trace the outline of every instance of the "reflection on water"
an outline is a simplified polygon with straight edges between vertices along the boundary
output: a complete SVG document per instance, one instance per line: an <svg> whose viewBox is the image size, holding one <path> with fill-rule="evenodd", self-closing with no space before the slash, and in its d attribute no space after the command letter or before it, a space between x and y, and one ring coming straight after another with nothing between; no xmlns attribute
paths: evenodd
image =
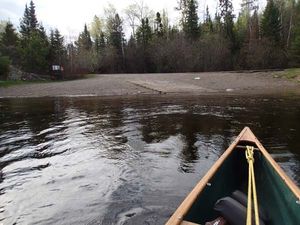
<svg viewBox="0 0 300 225"><path fill-rule="evenodd" d="M205 173L244 126L250 126L275 159L296 182L300 184L300 141L300 101L296 98L279 99L265 98L201 98L192 97L179 99L171 98L148 98L125 100L119 100L95 98L66 98L4 99L0 100L0 212L0 223L7 224L163 224L194 185Z"/></svg>

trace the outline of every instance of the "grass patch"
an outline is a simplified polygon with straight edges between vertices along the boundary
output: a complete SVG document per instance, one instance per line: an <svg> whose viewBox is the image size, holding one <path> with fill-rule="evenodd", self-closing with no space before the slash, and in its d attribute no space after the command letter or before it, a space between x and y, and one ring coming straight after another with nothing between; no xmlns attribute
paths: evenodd
<svg viewBox="0 0 300 225"><path fill-rule="evenodd" d="M284 72L284 76L289 79L293 79L298 77L299 75L300 77L300 68L288 68L290 69L286 69Z"/></svg>
<svg viewBox="0 0 300 225"><path fill-rule="evenodd" d="M95 78L96 76L96 74L86 74L82 76L87 79L91 78Z"/></svg>
<svg viewBox="0 0 300 225"><path fill-rule="evenodd" d="M13 80L0 80L0 87L8 87L18 85L30 84L35 83L43 83L52 82L50 81L27 81L15 80L17 81Z"/></svg>
<svg viewBox="0 0 300 225"><path fill-rule="evenodd" d="M0 80L0 87L8 87L17 85L21 85L39 83L56 83L68 81L73 80L84 79L88 79L96 77L96 75L94 74L81 74L79 75L65 75L64 79L60 80L37 80L31 81L13 80Z"/></svg>

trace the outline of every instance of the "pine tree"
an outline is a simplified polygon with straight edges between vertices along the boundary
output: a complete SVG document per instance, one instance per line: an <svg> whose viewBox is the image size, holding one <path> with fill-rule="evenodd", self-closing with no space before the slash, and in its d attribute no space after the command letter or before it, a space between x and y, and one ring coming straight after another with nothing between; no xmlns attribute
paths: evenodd
<svg viewBox="0 0 300 225"><path fill-rule="evenodd" d="M124 37L123 29L122 24L123 23L120 17L119 18L119 14L116 14L114 18L111 22L111 30L109 36L109 40L110 44L116 48L120 53L123 51Z"/></svg>
<svg viewBox="0 0 300 225"><path fill-rule="evenodd" d="M57 64L61 65L65 54L64 39L62 35L60 33L58 29L53 30L50 31L50 41L49 56L50 64Z"/></svg>
<svg viewBox="0 0 300 225"><path fill-rule="evenodd" d="M48 72L48 63L47 58L49 54L48 42L45 41L38 32L35 32L31 33L27 40L27 44L21 49L22 53L22 66L25 71L30 72L39 73L43 73Z"/></svg>
<svg viewBox="0 0 300 225"><path fill-rule="evenodd" d="M145 49L149 44L152 38L152 32L151 27L150 27L148 18L142 20L141 26L138 27L136 34L137 42Z"/></svg>
<svg viewBox="0 0 300 225"><path fill-rule="evenodd" d="M123 22L118 13L116 13L115 16L110 16L107 22L108 28L108 39L107 41L110 46L113 47L114 55L115 53L116 61L114 67L114 71L116 72L120 72L124 70L125 62L125 54L124 49L125 41L124 37L123 26L122 27Z"/></svg>
<svg viewBox="0 0 300 225"><path fill-rule="evenodd" d="M188 0L187 4L186 21L183 26L183 30L187 36L188 37L193 39L197 39L199 37L200 33L200 31L198 23L199 17L198 19L197 10L198 6L195 0Z"/></svg>
<svg viewBox="0 0 300 225"><path fill-rule="evenodd" d="M9 56L9 57L12 61L13 65L14 64L18 63L20 57L18 51L18 46L19 38L17 33L11 22L8 22L5 27L3 34L1 35L0 42L0 50L4 55Z"/></svg>
<svg viewBox="0 0 300 225"><path fill-rule="evenodd" d="M169 37L169 20L166 10L163 10L162 15L162 30L163 28L162 32L165 38L168 39Z"/></svg>
<svg viewBox="0 0 300 225"><path fill-rule="evenodd" d="M295 65L296 66L300 66L300 1L298 1L295 7L295 21L296 21L293 28L293 37L292 39L290 52L291 54L291 60Z"/></svg>
<svg viewBox="0 0 300 225"><path fill-rule="evenodd" d="M27 4L25 6L24 14L20 24L20 32L23 38L28 38L31 32L36 31L39 27L37 19L35 12L35 6L33 2L34 1L30 1L30 5L28 9Z"/></svg>
<svg viewBox="0 0 300 225"><path fill-rule="evenodd" d="M163 35L163 27L162 20L161 16L159 12L156 13L155 26L155 33L157 37L162 37Z"/></svg>
<svg viewBox="0 0 300 225"><path fill-rule="evenodd" d="M41 23L39 24L35 13L35 4L31 0L29 8L25 5L24 15L20 23L20 31L21 35L20 48L22 63L21 63L24 70L28 72L32 72L43 73L48 71L48 65L47 58L49 55L49 44L47 35L45 30Z"/></svg>
<svg viewBox="0 0 300 225"><path fill-rule="evenodd" d="M255 40L259 39L259 20L257 11L256 9L250 19L251 20L250 27L250 40Z"/></svg>
<svg viewBox="0 0 300 225"><path fill-rule="evenodd" d="M220 13L221 19L223 23L223 31L226 38L230 40L233 46L235 45L235 40L234 25L233 18L234 20L233 9L232 0L220 0Z"/></svg>
<svg viewBox="0 0 300 225"><path fill-rule="evenodd" d="M210 15L208 6L207 5L206 10L204 22L203 26L202 24L203 30L203 32L208 34L213 32L213 23L211 19L211 16Z"/></svg>
<svg viewBox="0 0 300 225"><path fill-rule="evenodd" d="M99 55L100 51L100 36L98 35L97 34L94 38L94 48L97 55Z"/></svg>
<svg viewBox="0 0 300 225"><path fill-rule="evenodd" d="M268 0L267 5L264 11L263 16L261 23L261 27L262 37L264 37L278 44L281 42L281 28L280 13L278 8L275 4L273 0Z"/></svg>
<svg viewBox="0 0 300 225"><path fill-rule="evenodd" d="M102 32L100 35L99 40L99 44L100 50L104 51L102 50L104 50L106 46L106 42L104 33Z"/></svg>
<svg viewBox="0 0 300 225"><path fill-rule="evenodd" d="M105 47L106 47L105 36L103 32L100 33L100 34L95 37L94 45L94 49L95 51L98 56L104 53Z"/></svg>
<svg viewBox="0 0 300 225"><path fill-rule="evenodd" d="M79 51L90 50L92 47L92 42L91 38L90 33L87 28L87 26L85 23L84 28L84 29L82 33L80 33L78 39L75 44L77 45Z"/></svg>
<svg viewBox="0 0 300 225"><path fill-rule="evenodd" d="M14 27L13 28L13 24L11 22L7 22L6 26L5 27L4 32L1 36L1 44L8 47L9 46L17 46L18 38L18 36Z"/></svg>
<svg viewBox="0 0 300 225"><path fill-rule="evenodd" d="M29 36L30 32L30 15L29 10L27 6L27 3L25 6L24 14L22 19L20 23L20 32L23 38L25 38Z"/></svg>
<svg viewBox="0 0 300 225"><path fill-rule="evenodd" d="M221 17L217 11L215 14L215 16L213 22L213 29L214 33L220 34L222 30Z"/></svg>
<svg viewBox="0 0 300 225"><path fill-rule="evenodd" d="M32 31L38 29L38 23L37 18L35 12L35 6L32 0L30 1L29 12L29 20L30 28Z"/></svg>

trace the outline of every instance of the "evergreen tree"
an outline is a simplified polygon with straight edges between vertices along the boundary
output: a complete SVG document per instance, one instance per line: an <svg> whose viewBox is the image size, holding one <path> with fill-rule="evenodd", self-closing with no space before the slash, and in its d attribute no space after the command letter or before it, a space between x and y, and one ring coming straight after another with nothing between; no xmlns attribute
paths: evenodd
<svg viewBox="0 0 300 225"><path fill-rule="evenodd" d="M123 52L124 36L122 24L123 23L118 14L117 13L111 22L111 28L109 36L109 43L117 49L119 53L121 53Z"/></svg>
<svg viewBox="0 0 300 225"><path fill-rule="evenodd" d="M85 23L84 28L84 29L82 33L80 33L78 39L75 44L77 45L79 51L87 50L87 51L91 49L92 47L92 42L91 38L90 33L87 28L87 26Z"/></svg>
<svg viewBox="0 0 300 225"><path fill-rule="evenodd" d="M29 12L29 20L30 28L32 31L38 29L38 23L35 11L35 6L32 0L30 1Z"/></svg>
<svg viewBox="0 0 300 225"><path fill-rule="evenodd" d="M28 9L27 4L25 5L25 9L23 17L20 24L20 32L23 38L25 38L29 37L30 33L37 30L39 27L37 18L35 12L35 6L33 2L34 1L30 1L30 5Z"/></svg>
<svg viewBox="0 0 300 225"><path fill-rule="evenodd" d="M100 39L99 35L96 35L94 38L94 46L96 54L99 55L100 51Z"/></svg>
<svg viewBox="0 0 300 225"><path fill-rule="evenodd" d="M234 20L233 9L232 0L220 0L220 13L221 19L223 23L223 31L226 38L230 40L233 46L235 45L235 40L234 25L233 18Z"/></svg>
<svg viewBox="0 0 300 225"><path fill-rule="evenodd" d="M24 70L28 72L32 72L43 73L48 71L48 65L47 58L49 55L49 45L47 36L44 27L40 24L38 22L35 12L35 4L31 0L29 8L25 5L24 15L20 23L20 29L21 37L20 48L22 63L21 63Z"/></svg>
<svg viewBox="0 0 300 225"><path fill-rule="evenodd" d="M8 47L9 46L17 46L18 38L18 36L14 27L13 28L13 24L11 22L7 22L6 26L5 27L4 32L1 36L1 44Z"/></svg>
<svg viewBox="0 0 300 225"><path fill-rule="evenodd" d="M196 39L198 38L200 34L200 30L198 25L198 21L199 19L197 14L197 10L198 6L196 1L194 0L188 0L187 2L186 21L183 25L183 29L188 38Z"/></svg>
<svg viewBox="0 0 300 225"><path fill-rule="evenodd" d="M11 64L9 57L7 56L3 56L0 51L0 79L3 80L7 79L7 77L9 72L10 66L10 62Z"/></svg>
<svg viewBox="0 0 300 225"><path fill-rule="evenodd" d="M161 16L159 12L156 13L155 26L155 33L157 37L162 37L163 35L163 27L162 20Z"/></svg>
<svg viewBox="0 0 300 225"><path fill-rule="evenodd" d="M291 55L291 59L295 65L296 66L300 66L300 1L298 1L295 7L295 22L293 30L293 37L291 45L291 51L290 49Z"/></svg>
<svg viewBox="0 0 300 225"><path fill-rule="evenodd" d="M205 17L203 27L202 25L203 29L203 32L209 34L213 32L213 23L211 19L211 16L210 15L208 6L207 5L206 10Z"/></svg>
<svg viewBox="0 0 300 225"><path fill-rule="evenodd" d="M150 55L150 46L149 48L152 38L152 30L149 24L149 22L148 18L144 18L146 19L142 19L141 24L137 29L136 36L137 42L137 46L139 50L141 63L142 71L145 72L153 72L153 66L151 62Z"/></svg>
<svg viewBox="0 0 300 225"><path fill-rule="evenodd" d="M256 9L250 19L251 20L250 27L250 40L255 40L259 39L259 19L258 14Z"/></svg>
<svg viewBox="0 0 300 225"><path fill-rule="evenodd" d="M281 41L281 26L280 15L278 7L275 4L273 0L268 0L267 5L264 11L263 16L261 23L261 27L262 37L268 38L268 39L273 41L277 44L279 44Z"/></svg>
<svg viewBox="0 0 300 225"><path fill-rule="evenodd" d="M53 30L50 31L50 43L49 54L49 58L50 64L57 64L61 65L63 61L65 53L64 40L63 36L60 33L58 29Z"/></svg>
<svg viewBox="0 0 300 225"><path fill-rule="evenodd" d="M145 49L149 44L152 38L152 32L151 27L150 27L148 18L144 19L142 19L142 21L141 26L138 27L136 35L137 39L137 42Z"/></svg>
<svg viewBox="0 0 300 225"><path fill-rule="evenodd" d="M213 22L213 29L214 33L221 34L222 29L221 18L221 17L217 11L215 14L215 16Z"/></svg>
<svg viewBox="0 0 300 225"><path fill-rule="evenodd" d="M106 45L105 36L103 32L100 34L99 40L99 44L100 50L104 51L103 50L105 49Z"/></svg>
<svg viewBox="0 0 300 225"><path fill-rule="evenodd" d="M49 54L48 43L47 41L42 38L39 32L34 32L32 33L31 33L27 40L27 44L21 49L22 55L22 66L25 71L29 72L40 73L44 73L48 71L48 63L47 58Z"/></svg>
<svg viewBox="0 0 300 225"><path fill-rule="evenodd" d="M12 23L8 22L7 21L3 34L1 35L0 42L0 50L4 55L9 56L9 57L12 61L13 65L14 64L18 63L19 58L18 47L19 38L17 33L16 32L15 28L14 28Z"/></svg>
<svg viewBox="0 0 300 225"><path fill-rule="evenodd" d="M163 28L162 32L165 38L168 39L169 37L169 20L166 10L163 10L162 15L162 30Z"/></svg>
<svg viewBox="0 0 300 225"><path fill-rule="evenodd" d="M108 44L113 47L114 55L116 59L115 65L113 70L117 72L123 71L125 64L125 56L124 47L125 43L123 29L123 25L122 27L123 22L120 17L118 13L116 13L114 17L112 15L108 20Z"/></svg>
<svg viewBox="0 0 300 225"><path fill-rule="evenodd" d="M27 3L25 6L24 14L22 19L20 23L20 32L23 38L25 38L29 36L30 32L30 15L29 10L27 6Z"/></svg>

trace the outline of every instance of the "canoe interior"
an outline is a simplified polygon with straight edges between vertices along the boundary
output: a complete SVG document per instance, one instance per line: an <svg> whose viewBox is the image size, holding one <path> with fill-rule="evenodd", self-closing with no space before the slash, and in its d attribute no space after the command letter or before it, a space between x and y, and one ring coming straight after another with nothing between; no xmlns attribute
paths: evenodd
<svg viewBox="0 0 300 225"><path fill-rule="evenodd" d="M218 214L213 210L215 202L220 198L231 195L232 192L237 189L247 193L248 171L248 164L245 157L245 150L238 149L234 149L208 183L212 185L207 185L200 194L188 212L183 219L186 221L193 222L199 224L205 224L205 222L213 220L218 217ZM269 225L283 225L281 224L299 225L300 217L300 205L296 203L297 199L296 197L266 159L260 151L255 151L255 161L254 165L259 207L262 207L271 220L266 223ZM249 144L256 146L251 143L240 142L238 145L244 145Z"/></svg>

